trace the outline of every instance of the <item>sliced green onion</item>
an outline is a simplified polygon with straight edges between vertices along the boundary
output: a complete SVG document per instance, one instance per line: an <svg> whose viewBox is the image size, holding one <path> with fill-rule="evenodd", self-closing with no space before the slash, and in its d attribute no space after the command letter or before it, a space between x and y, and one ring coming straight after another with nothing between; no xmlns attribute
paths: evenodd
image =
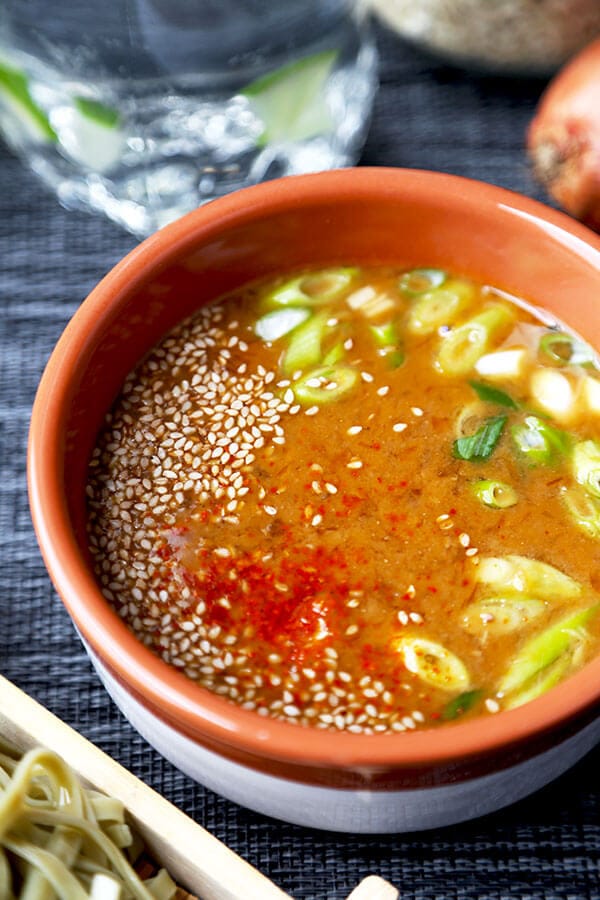
<svg viewBox="0 0 600 900"><path fill-rule="evenodd" d="M399 349L395 350L392 350L384 355L388 364L389 368L394 369L398 368L404 364L405 360L405 355L404 351Z"/></svg>
<svg viewBox="0 0 600 900"><path fill-rule="evenodd" d="M405 667L427 684L447 691L466 690L469 685L469 675L466 667L459 657L440 644L428 639L413 637L402 637L394 645L398 653L402 656Z"/></svg>
<svg viewBox="0 0 600 900"><path fill-rule="evenodd" d="M555 428L536 416L527 416L522 424L513 425L510 430L513 441L518 451L530 465L547 465L553 463L557 457L563 455L568 451L570 444L570 438L567 433Z"/></svg>
<svg viewBox="0 0 600 900"><path fill-rule="evenodd" d="M259 146L281 141L288 142L303 141L320 134L325 134L331 131L333 124L331 112L326 97L325 86L340 51L331 49L309 55L287 64L253 81L240 92L248 101L253 111L263 123L263 130L257 142Z"/></svg>
<svg viewBox="0 0 600 900"><path fill-rule="evenodd" d="M79 112L85 117L107 129L112 129L118 127L120 120L119 112L115 109L106 105L95 99L80 96L76 96L74 100L75 105Z"/></svg>
<svg viewBox="0 0 600 900"><path fill-rule="evenodd" d="M328 313L323 312L313 316L294 329L291 334L290 341L282 361L283 372L287 375L291 375L299 371L305 371L322 362L322 343L327 330Z"/></svg>
<svg viewBox="0 0 600 900"><path fill-rule="evenodd" d="M457 458L470 461L481 461L486 460L491 456L501 437L507 418L506 416L498 416L487 419L481 427L472 435L456 439L453 444L453 455Z"/></svg>
<svg viewBox="0 0 600 900"><path fill-rule="evenodd" d="M266 308L295 306L308 307L320 306L328 303L339 296L349 285L358 271L352 268L339 268L337 269L325 269L296 277L280 285L267 294L263 301Z"/></svg>
<svg viewBox="0 0 600 900"><path fill-rule="evenodd" d="M545 333L541 338L539 344L539 351L545 361L557 366L576 365L589 365L595 363L595 353L589 345L564 332L558 331Z"/></svg>
<svg viewBox="0 0 600 900"><path fill-rule="evenodd" d="M498 636L514 632L527 626L531 620L535 619L545 611L545 605L543 601L533 597L518 595L489 597L473 603L466 610L462 620L465 630L472 634L482 637L489 635Z"/></svg>
<svg viewBox="0 0 600 900"><path fill-rule="evenodd" d="M380 349L380 352L387 361L390 368L397 368L404 363L405 357L404 351L401 348L401 341L396 322L390 321L380 325L369 324L369 329Z"/></svg>
<svg viewBox="0 0 600 900"><path fill-rule="evenodd" d="M473 400L462 407L456 417L454 425L454 433L457 438L467 437L483 424L486 418L487 411L485 404L478 400Z"/></svg>
<svg viewBox="0 0 600 900"><path fill-rule="evenodd" d="M508 484L499 481L487 480L481 480L472 486L473 493L483 504L491 508L498 509L505 509L514 506L518 501L518 496L513 487Z"/></svg>
<svg viewBox="0 0 600 900"><path fill-rule="evenodd" d="M323 359L323 365L330 366L338 363L345 357L345 352L344 343L340 341L333 346L325 355Z"/></svg>
<svg viewBox="0 0 600 900"><path fill-rule="evenodd" d="M483 695L482 689L476 689L461 693L446 704L442 711L441 717L443 721L451 721L456 719L471 709L476 705Z"/></svg>
<svg viewBox="0 0 600 900"><path fill-rule="evenodd" d="M291 307L272 311L264 315L256 321L254 329L258 337L265 341L271 342L279 339L292 331L310 316L310 311L299 307Z"/></svg>
<svg viewBox="0 0 600 900"><path fill-rule="evenodd" d="M514 693L505 704L505 709L512 709L531 701L549 690L561 681L565 676L572 665L572 655L567 652L541 671L527 683L525 687L515 695Z"/></svg>
<svg viewBox="0 0 600 900"><path fill-rule="evenodd" d="M512 397L505 392L485 383L481 382L469 381L470 385L480 399L485 402L490 402L495 404L513 409L517 409L518 405Z"/></svg>
<svg viewBox="0 0 600 900"><path fill-rule="evenodd" d="M399 288L405 293L411 296L417 296L426 292L434 288L440 287L447 279L447 273L442 270L430 268L417 268L406 272L399 278Z"/></svg>
<svg viewBox="0 0 600 900"><path fill-rule="evenodd" d="M598 611L600 604L596 604L564 618L527 642L518 652L501 681L499 687L499 692L508 693L525 686L528 681L557 660L564 654L573 650L575 645L586 641L588 634L585 627Z"/></svg>
<svg viewBox="0 0 600 900"><path fill-rule="evenodd" d="M57 135L43 109L36 103L31 94L28 78L24 72L0 61L0 102L4 102L13 113L18 117L32 139L39 141L57 142Z"/></svg>
<svg viewBox="0 0 600 900"><path fill-rule="evenodd" d="M383 324L370 324L369 329L375 340L378 346L384 349L391 348L395 348L398 344L400 340L396 323L392 320Z"/></svg>
<svg viewBox="0 0 600 900"><path fill-rule="evenodd" d="M466 375L471 371L481 356L486 353L494 339L505 330L514 317L514 313L505 306L497 304L489 307L480 313L449 332L442 340L435 365L445 375Z"/></svg>
<svg viewBox="0 0 600 900"><path fill-rule="evenodd" d="M575 524L578 528L590 537L594 539L600 539L600 500L590 496L588 493L580 489L563 489L561 493L569 513Z"/></svg>
<svg viewBox="0 0 600 900"><path fill-rule="evenodd" d="M432 334L442 326L453 324L466 309L470 306L475 295L474 286L468 282L459 280L445 281L443 286L422 293L411 308L407 320L407 329L415 334L424 335Z"/></svg>
<svg viewBox="0 0 600 900"><path fill-rule="evenodd" d="M583 486L585 490L595 497L600 499L600 445L592 440L576 443L573 449L572 460L572 468L573 474L577 483Z"/></svg>
<svg viewBox="0 0 600 900"><path fill-rule="evenodd" d="M291 386L297 401L304 405L320 405L336 401L351 391L359 380L359 375L356 369L349 366L330 366L324 365L309 372Z"/></svg>
<svg viewBox="0 0 600 900"><path fill-rule="evenodd" d="M505 557L481 557L474 569L473 576L476 582L487 585L499 593L513 591L543 600L566 600L578 597L581 593L581 584L555 567L535 559L518 555L509 555Z"/></svg>

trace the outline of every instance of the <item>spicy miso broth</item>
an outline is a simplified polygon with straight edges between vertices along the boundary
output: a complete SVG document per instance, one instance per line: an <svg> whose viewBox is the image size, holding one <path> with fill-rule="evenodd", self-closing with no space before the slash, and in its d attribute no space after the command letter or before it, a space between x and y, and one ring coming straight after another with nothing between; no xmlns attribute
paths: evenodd
<svg viewBox="0 0 600 900"><path fill-rule="evenodd" d="M499 290L438 269L348 268L296 273L249 287L203 308L170 332L129 377L98 441L89 469L89 544L103 593L145 646L199 684L258 714L325 729L364 733L408 731L518 706L552 688L596 654L600 643L600 371L592 348Z"/></svg>

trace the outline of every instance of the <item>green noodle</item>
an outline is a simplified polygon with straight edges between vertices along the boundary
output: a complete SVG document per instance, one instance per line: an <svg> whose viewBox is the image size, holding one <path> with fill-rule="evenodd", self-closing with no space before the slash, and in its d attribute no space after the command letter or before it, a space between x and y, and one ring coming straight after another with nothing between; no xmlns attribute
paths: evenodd
<svg viewBox="0 0 600 900"><path fill-rule="evenodd" d="M109 900L170 900L178 889L164 869L144 882L132 867L142 843L131 832L125 820L123 805L117 800L83 788L74 773L58 755L39 747L21 756L3 740L0 744L0 900Z"/></svg>

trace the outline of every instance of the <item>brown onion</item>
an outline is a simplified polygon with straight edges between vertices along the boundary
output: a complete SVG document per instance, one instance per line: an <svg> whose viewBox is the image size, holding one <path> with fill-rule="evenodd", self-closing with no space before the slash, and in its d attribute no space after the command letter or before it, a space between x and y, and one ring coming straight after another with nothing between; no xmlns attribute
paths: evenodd
<svg viewBox="0 0 600 900"><path fill-rule="evenodd" d="M600 232L600 39L595 41L574 57L552 80L543 95L527 135L527 148L533 163L535 173L554 199L569 213Z"/></svg>

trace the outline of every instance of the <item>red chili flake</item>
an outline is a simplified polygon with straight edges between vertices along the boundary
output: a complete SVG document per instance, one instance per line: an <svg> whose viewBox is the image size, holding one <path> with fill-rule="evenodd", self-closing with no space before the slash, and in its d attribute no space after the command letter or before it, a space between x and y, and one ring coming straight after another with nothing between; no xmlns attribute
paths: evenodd
<svg viewBox="0 0 600 900"><path fill-rule="evenodd" d="M258 657L266 660L270 652L282 652L290 659L300 664L309 652L312 665L326 647L345 630L349 611L346 606L349 588L342 573L349 565L340 552L328 552L323 548L296 548L271 567L264 563L258 551L239 557L216 557L205 549L197 552L198 570L193 572L181 566L173 568L173 578L180 577L193 593L192 610L195 602L204 601L206 608L204 619L208 626L218 624L243 634L247 629L257 642ZM228 601L229 609L219 603L224 598ZM287 591L278 590L281 585L287 586Z"/></svg>
<svg viewBox="0 0 600 900"><path fill-rule="evenodd" d="M363 502L364 498L357 495L345 494L342 497L342 502L347 509L353 509L362 502Z"/></svg>

